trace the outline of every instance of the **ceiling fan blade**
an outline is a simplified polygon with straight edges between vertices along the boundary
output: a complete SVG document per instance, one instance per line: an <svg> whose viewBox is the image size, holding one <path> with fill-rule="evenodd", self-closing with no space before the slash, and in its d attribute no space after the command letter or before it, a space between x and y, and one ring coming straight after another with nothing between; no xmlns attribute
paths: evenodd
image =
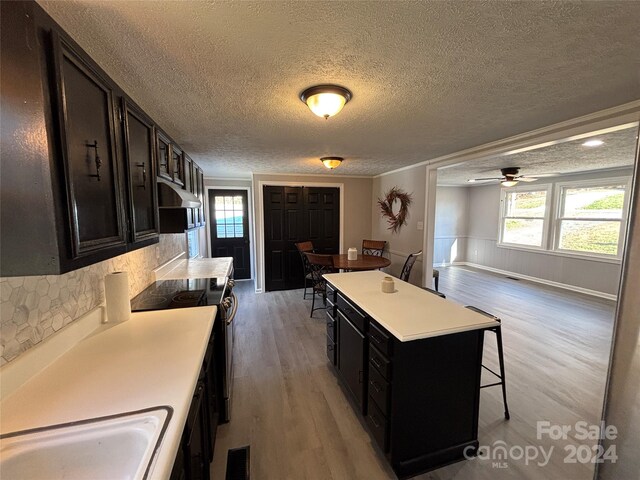
<svg viewBox="0 0 640 480"><path fill-rule="evenodd" d="M562 174L558 172L553 172L551 173L546 173L534 174L533 177L536 178L547 177L558 176Z"/></svg>
<svg viewBox="0 0 640 480"><path fill-rule="evenodd" d="M531 182L536 181L539 179L536 177L527 177L521 176L523 177L516 177L515 180L525 182Z"/></svg>
<svg viewBox="0 0 640 480"><path fill-rule="evenodd" d="M484 178L480 178L470 179L472 181L484 181L499 180L503 180L504 177L488 177Z"/></svg>

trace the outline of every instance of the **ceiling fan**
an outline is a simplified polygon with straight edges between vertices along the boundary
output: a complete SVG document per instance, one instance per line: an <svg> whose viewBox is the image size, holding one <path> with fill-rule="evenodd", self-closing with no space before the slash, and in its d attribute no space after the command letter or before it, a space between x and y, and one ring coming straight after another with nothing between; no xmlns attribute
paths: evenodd
<svg viewBox="0 0 640 480"><path fill-rule="evenodd" d="M511 187L516 185L520 182L532 182L538 180L539 177L556 175L554 174L539 174L534 177L533 176L519 175L520 167L509 167L500 169L502 176L500 177L493 177L469 179L468 183L482 182L487 181L500 181L501 184L506 187Z"/></svg>

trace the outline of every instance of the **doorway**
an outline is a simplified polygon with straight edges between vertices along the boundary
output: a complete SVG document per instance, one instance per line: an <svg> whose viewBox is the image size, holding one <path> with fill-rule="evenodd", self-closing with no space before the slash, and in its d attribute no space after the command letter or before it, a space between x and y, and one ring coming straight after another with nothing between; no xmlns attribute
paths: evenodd
<svg viewBox="0 0 640 480"><path fill-rule="evenodd" d="M213 189L208 190L211 251L211 257L233 257L234 273L234 278L238 280L251 278L251 267L250 238L248 212L248 194L247 190Z"/></svg>
<svg viewBox="0 0 640 480"><path fill-rule="evenodd" d="M309 240L313 242L315 253L334 254L339 253L340 241L340 189L332 187L269 186L265 185L263 189L265 273L265 291L286 290L304 287L304 277L301 259L295 243Z"/></svg>

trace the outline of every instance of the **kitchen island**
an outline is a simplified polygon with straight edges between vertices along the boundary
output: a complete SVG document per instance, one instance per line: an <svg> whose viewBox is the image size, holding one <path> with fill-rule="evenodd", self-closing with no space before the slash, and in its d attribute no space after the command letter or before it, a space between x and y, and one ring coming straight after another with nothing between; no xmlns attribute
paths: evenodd
<svg viewBox="0 0 640 480"><path fill-rule="evenodd" d="M477 448L479 398L484 329L498 326L497 322L410 284L395 279L395 292L387 294L381 292L381 282L386 275L378 270L324 275L327 282L327 354L356 407L364 416L372 436L400 478L410 477L474 455Z"/></svg>

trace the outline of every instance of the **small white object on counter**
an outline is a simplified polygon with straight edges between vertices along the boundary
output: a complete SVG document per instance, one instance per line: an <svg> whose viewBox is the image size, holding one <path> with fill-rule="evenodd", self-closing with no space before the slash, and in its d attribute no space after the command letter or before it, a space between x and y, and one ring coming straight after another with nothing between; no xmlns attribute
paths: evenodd
<svg viewBox="0 0 640 480"><path fill-rule="evenodd" d="M324 278L366 313L402 342L497 326L499 323L449 300L443 299L409 283L399 280L394 281L396 292L392 295L380 295L380 284L385 275L382 271L371 271L325 274Z"/></svg>
<svg viewBox="0 0 640 480"><path fill-rule="evenodd" d="M348 251L348 261L352 261L357 260L357 249L355 248L349 248Z"/></svg>
<svg viewBox="0 0 640 480"><path fill-rule="evenodd" d="M393 278L388 276L385 276L382 280L381 284L382 292L385 293L393 293L395 290L395 286Z"/></svg>
<svg viewBox="0 0 640 480"><path fill-rule="evenodd" d="M119 323L130 319L131 313L131 306L129 293L128 272L114 272L106 275L104 279L105 289L106 317L108 322L113 323Z"/></svg>

